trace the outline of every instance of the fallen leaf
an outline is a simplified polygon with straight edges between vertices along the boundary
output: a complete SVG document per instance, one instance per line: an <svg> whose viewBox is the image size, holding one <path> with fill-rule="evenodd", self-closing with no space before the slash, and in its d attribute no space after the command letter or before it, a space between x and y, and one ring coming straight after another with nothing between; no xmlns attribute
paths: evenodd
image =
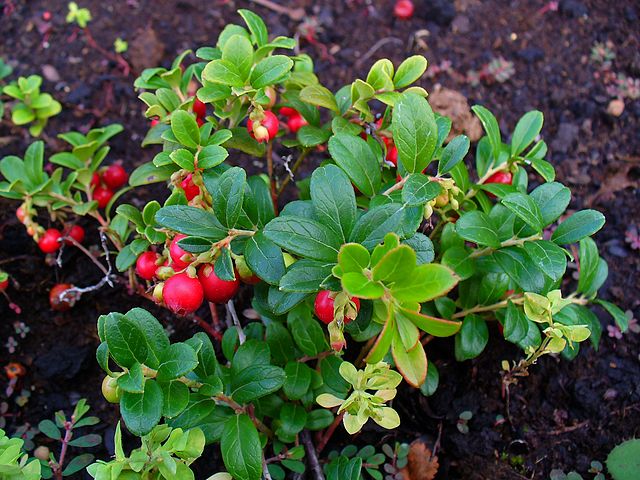
<svg viewBox="0 0 640 480"><path fill-rule="evenodd" d="M438 457L433 455L431 451L423 441L419 440L415 440L410 446L407 465L401 471L404 480L434 480L439 468Z"/></svg>
<svg viewBox="0 0 640 480"><path fill-rule="evenodd" d="M471 142L476 142L483 136L483 130L481 124L478 118L472 113L466 97L459 92L449 89L441 88L429 93L429 102L434 111L452 119L452 129L446 141L450 141L454 137L461 134L467 135Z"/></svg>

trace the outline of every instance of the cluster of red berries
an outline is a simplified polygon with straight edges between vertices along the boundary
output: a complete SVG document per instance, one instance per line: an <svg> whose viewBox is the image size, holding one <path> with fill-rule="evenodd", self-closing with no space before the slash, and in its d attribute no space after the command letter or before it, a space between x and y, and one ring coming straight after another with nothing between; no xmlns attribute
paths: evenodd
<svg viewBox="0 0 640 480"><path fill-rule="evenodd" d="M205 299L209 302L220 304L225 303L236 295L240 286L240 278L246 283L255 283L260 280L254 276L243 278L236 272L236 279L229 281L219 278L216 274L212 263L203 264L198 267L194 278L186 271L195 258L191 253L185 251L177 242L186 236L181 234L175 236L169 246L169 259L164 261L158 253L151 251L146 251L139 256L136 262L136 273L145 280L152 280L157 277L158 269L165 266L180 272L175 274L165 281L162 290L162 300L169 310L181 316L196 311Z"/></svg>
<svg viewBox="0 0 640 480"><path fill-rule="evenodd" d="M78 243L83 243L85 236L85 232L82 226L76 225L66 226L63 232L54 228L47 229L38 241L38 245L42 252L48 254L56 252L61 246L61 239L64 237L70 237ZM70 240L65 240L65 245L73 245L74 243Z"/></svg>
<svg viewBox="0 0 640 480"><path fill-rule="evenodd" d="M126 184L128 180L128 174L121 165L115 164L110 166L101 173L95 171L90 184L93 189L92 199L98 202L98 208L105 208L114 195L114 191L120 188Z"/></svg>
<svg viewBox="0 0 640 480"><path fill-rule="evenodd" d="M304 126L309 124L304 117L296 110L290 107L280 107L279 112L280 114L287 118L287 127L291 133L296 133Z"/></svg>

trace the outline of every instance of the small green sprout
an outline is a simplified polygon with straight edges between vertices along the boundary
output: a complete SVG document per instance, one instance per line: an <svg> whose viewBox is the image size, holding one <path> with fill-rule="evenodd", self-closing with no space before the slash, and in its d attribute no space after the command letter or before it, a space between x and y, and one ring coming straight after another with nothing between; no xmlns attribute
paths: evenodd
<svg viewBox="0 0 640 480"><path fill-rule="evenodd" d="M370 417L383 428L390 429L396 428L400 423L399 415L394 409L385 405L386 402L392 400L397 394L396 388L403 378L400 374L390 369L389 365L384 362L380 362L376 364L368 364L364 370L357 370L355 366L348 362L343 362L339 368L340 375L353 386L353 391L347 399L342 399L328 393L321 394L316 398L317 403L326 408L339 407L338 413L344 413L343 424L348 433L353 434L359 432ZM375 393L370 393L366 391L374 389Z"/></svg>
<svg viewBox="0 0 640 480"><path fill-rule="evenodd" d="M58 114L61 110L61 104L57 101L49 94L40 92L40 87L42 83L42 77L36 75L32 75L28 77L22 77L3 88L2 92L18 101L13 104L11 111L12 113L12 122L16 125L22 125L33 123L29 128L29 132L34 136L39 136L46 125L49 118Z"/></svg>
<svg viewBox="0 0 640 480"><path fill-rule="evenodd" d="M86 28L88 23L92 18L90 11L86 8L80 8L75 1L68 4L68 13L66 17L66 23L75 23L81 28Z"/></svg>
<svg viewBox="0 0 640 480"><path fill-rule="evenodd" d="M114 42L114 49L116 53L120 54L126 52L128 49L128 42L118 37Z"/></svg>

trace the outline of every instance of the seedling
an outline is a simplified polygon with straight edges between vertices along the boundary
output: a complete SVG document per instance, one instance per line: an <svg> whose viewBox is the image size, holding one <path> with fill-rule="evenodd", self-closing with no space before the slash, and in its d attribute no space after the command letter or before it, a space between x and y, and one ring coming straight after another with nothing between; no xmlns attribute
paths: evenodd
<svg viewBox="0 0 640 480"><path fill-rule="evenodd" d="M61 110L61 104L57 101L48 93L41 93L40 88L43 79L38 75L32 75L28 77L22 77L3 88L2 92L16 100L11 107L11 119L14 124L19 126L22 125L32 124L29 128L30 135L39 136L50 118L58 114Z"/></svg>
<svg viewBox="0 0 640 480"><path fill-rule="evenodd" d="M473 415L471 411L464 411L459 414L458 420L456 426L459 432L463 434L468 434L469 430L468 423L472 419Z"/></svg>
<svg viewBox="0 0 640 480"><path fill-rule="evenodd" d="M16 438L8 438L4 430L0 429L0 469L7 478L18 478L26 480L39 480L41 477L41 472L40 463L35 459L29 459L28 455L23 451L23 440Z"/></svg>
<svg viewBox="0 0 640 480"><path fill-rule="evenodd" d="M93 454L82 454L69 459L69 447L82 448L92 447L100 444L102 440L99 434L87 434L74 438L79 428L96 425L100 420L94 416L85 416L90 408L86 403L85 399L79 399L70 418L66 418L64 412L58 411L55 415L55 422L50 420L44 420L39 423L38 427L41 433L52 439L61 443L60 453L56 456L53 452L49 452L49 458L45 460L40 460L42 467L42 478L53 478L60 480L64 477L73 475L82 470L93 461Z"/></svg>
<svg viewBox="0 0 640 480"><path fill-rule="evenodd" d="M128 49L128 42L118 37L114 42L114 51L119 54L125 53Z"/></svg>

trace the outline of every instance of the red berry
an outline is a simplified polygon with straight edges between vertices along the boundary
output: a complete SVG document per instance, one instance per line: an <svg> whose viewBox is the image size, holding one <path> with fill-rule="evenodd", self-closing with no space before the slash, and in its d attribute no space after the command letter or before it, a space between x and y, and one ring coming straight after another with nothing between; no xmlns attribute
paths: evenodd
<svg viewBox="0 0 640 480"><path fill-rule="evenodd" d="M77 293L63 294L74 286L70 284L57 284L50 289L49 299L51 310L62 312L69 310L74 306L79 297Z"/></svg>
<svg viewBox="0 0 640 480"><path fill-rule="evenodd" d="M393 165L395 167L397 167L398 163L398 152L397 147L393 146L388 150L387 155L387 161Z"/></svg>
<svg viewBox="0 0 640 480"><path fill-rule="evenodd" d="M279 113L284 116L286 117L290 117L294 115L299 114L294 108L284 106L279 109Z"/></svg>
<svg viewBox="0 0 640 480"><path fill-rule="evenodd" d="M93 195L93 200L98 201L98 208L105 208L108 204L114 194L112 190L101 186L95 188Z"/></svg>
<svg viewBox="0 0 640 480"><path fill-rule="evenodd" d="M190 277L187 273L180 273L171 277L165 282L163 290L163 298L166 306L175 314L182 315L195 312L199 308L203 301L203 288L198 279Z"/></svg>
<svg viewBox="0 0 640 480"><path fill-rule="evenodd" d="M287 122L287 126L292 133L296 133L304 126L309 124L299 113L294 115L290 116Z"/></svg>
<svg viewBox="0 0 640 480"><path fill-rule="evenodd" d="M51 12L49 11L44 11L42 14L42 19L47 22L51 20L52 16Z"/></svg>
<svg viewBox="0 0 640 480"><path fill-rule="evenodd" d="M200 127L206 123L204 119L200 117L196 117L196 122L198 126L199 127Z"/></svg>
<svg viewBox="0 0 640 480"><path fill-rule="evenodd" d="M332 292L327 290L322 290L317 295L314 304L314 311L316 316L324 323L328 325L330 323L334 320L334 298L331 297ZM354 297L350 299L356 304L356 310L359 310L360 306L360 300ZM345 323L348 323L354 319L352 318L345 317Z"/></svg>
<svg viewBox="0 0 640 480"><path fill-rule="evenodd" d="M497 172L489 177L485 182L485 184L493 183L497 184L501 184L510 185L512 182L512 174L509 172ZM487 195L491 198L495 198L497 197L493 194L487 191Z"/></svg>
<svg viewBox="0 0 640 480"><path fill-rule="evenodd" d="M270 141L277 135L279 127L279 119L270 111L266 110L264 113L264 119L260 122L260 126L264 127L265 131L259 130L258 132L254 131L253 121L250 118L247 125L247 128L251 136L261 143Z"/></svg>
<svg viewBox="0 0 640 480"><path fill-rule="evenodd" d="M99 186L101 182L101 179L99 173L95 172L94 172L91 179L90 186L94 187L94 188Z"/></svg>
<svg viewBox="0 0 640 480"><path fill-rule="evenodd" d="M102 179L106 186L113 190L115 190L125 185L128 179L128 175L124 168L120 165L110 165L102 175Z"/></svg>
<svg viewBox="0 0 640 480"><path fill-rule="evenodd" d="M72 239L81 244L84 240L85 234L84 228L79 225L73 225L65 230L65 235L72 238ZM68 239L64 241L66 245L72 245L74 244Z"/></svg>
<svg viewBox="0 0 640 480"><path fill-rule="evenodd" d="M142 278L146 280L151 280L153 279L158 268L157 262L159 255L155 252L150 251L146 251L139 256L136 261L136 273Z"/></svg>
<svg viewBox="0 0 640 480"><path fill-rule="evenodd" d="M8 288L9 284L9 280L8 275L4 280L0 281L0 293L5 291Z"/></svg>
<svg viewBox="0 0 640 480"><path fill-rule="evenodd" d="M398 18L402 20L408 20L413 16L414 12L414 3L410 0L397 0L394 7L394 15Z"/></svg>
<svg viewBox="0 0 640 480"><path fill-rule="evenodd" d="M25 210L21 205L16 211L16 216L18 220L23 224L26 218L26 214Z"/></svg>
<svg viewBox="0 0 640 480"><path fill-rule="evenodd" d="M59 240L62 236L62 234L59 230L51 228L51 229L46 230L45 234L42 236L38 242L38 245L42 252L47 253L47 254L56 252L60 248L60 244Z"/></svg>
<svg viewBox="0 0 640 480"><path fill-rule="evenodd" d="M193 174L189 173L182 181L180 185L183 190L188 201L190 201L198 195L200 194L200 188L194 184L192 178Z"/></svg>
<svg viewBox="0 0 640 480"><path fill-rule="evenodd" d="M193 258L193 255L183 249L178 245L178 241L186 237L186 235L178 234L172 240L169 248L170 256L173 262L174 269L179 270L186 268L191 262Z"/></svg>
<svg viewBox="0 0 640 480"><path fill-rule="evenodd" d="M237 272L237 276L239 276L241 281L246 284L250 285L254 285L259 283L261 280L258 276L252 273L252 274L247 276L243 276L238 273Z"/></svg>
<svg viewBox="0 0 640 480"><path fill-rule="evenodd" d="M240 284L238 277L240 276L236 273L236 279L231 281L226 281L219 278L215 273L213 264L205 264L200 267L198 271L198 277L204 291L204 295L208 302L222 304L227 302L238 292Z"/></svg>
<svg viewBox="0 0 640 480"><path fill-rule="evenodd" d="M206 105L201 101L197 98L195 98L192 109L193 109L194 114L199 118L204 118L206 115Z"/></svg>
<svg viewBox="0 0 640 480"><path fill-rule="evenodd" d="M150 125L152 128L159 124L159 119L157 117L153 117L151 120Z"/></svg>
<svg viewBox="0 0 640 480"><path fill-rule="evenodd" d="M486 183L508 184L509 186L512 182L512 174L509 172L497 172L489 177L485 182Z"/></svg>

